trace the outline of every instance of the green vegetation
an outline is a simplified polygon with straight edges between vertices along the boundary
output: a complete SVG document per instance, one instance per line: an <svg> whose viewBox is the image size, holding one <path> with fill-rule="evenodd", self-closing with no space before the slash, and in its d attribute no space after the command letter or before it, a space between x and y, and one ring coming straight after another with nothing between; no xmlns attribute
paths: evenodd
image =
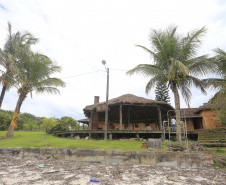
<svg viewBox="0 0 226 185"><path fill-rule="evenodd" d="M43 139L45 132L31 132L19 131L15 131L14 133L14 137L9 138L1 140L0 141L0 147L49 147L70 148L74 148L103 149L111 149L132 150L142 150L141 147L142 142L138 141L110 141L90 140L76 140L72 139L60 138L50 135L47 135L46 139ZM6 131L0 131L0 137L4 136L6 133Z"/></svg>
<svg viewBox="0 0 226 185"><path fill-rule="evenodd" d="M153 60L152 64L142 64L138 65L134 68L128 71L127 74L131 75L136 74L140 74L144 76L149 77L150 79L146 86L146 93L148 94L153 87L159 82L162 83L166 83L167 85L172 91L174 95L175 105L175 110L180 110L180 100L179 91L181 92L182 96L189 107L192 93L190 89L191 89L191 84L200 89L202 93L206 93L204 83L200 78L200 76L204 76L209 73L214 73L215 71L216 65L213 61L208 59L208 55L197 56L198 52L198 48L200 48L201 44L201 40L202 36L206 33L206 28L204 27L200 29L189 32L186 36L182 36L177 33L177 27L169 27L163 31L159 30L152 29L149 38L152 46L151 50L145 47L140 45L136 45L143 49L150 54ZM176 111L177 129L177 142L181 144L180 111Z"/></svg>
<svg viewBox="0 0 226 185"><path fill-rule="evenodd" d="M214 96L209 102L210 103L213 105L213 109L215 110L215 113L214 113L217 119L220 120L223 126L226 126L226 52L223 50L219 48L214 50L216 54L217 55L213 57L213 59L217 64L218 68L217 69L217 73L220 78L211 78L203 80L209 88L215 90L217 89L218 91Z"/></svg>
<svg viewBox="0 0 226 185"><path fill-rule="evenodd" d="M157 82L155 90L155 96L156 94L155 100L160 101L164 101L169 103L170 101L169 93L169 89L166 84L167 83Z"/></svg>
<svg viewBox="0 0 226 185"><path fill-rule="evenodd" d="M225 170L226 170L225 162L226 154L226 147L209 147L211 148L206 148L207 151L212 153L213 154L214 168L218 168L217 169L219 168Z"/></svg>
<svg viewBox="0 0 226 185"><path fill-rule="evenodd" d="M16 131L20 130L23 131L44 131L44 124L45 119L52 119L53 121L55 120L58 124L54 127L52 129L51 125L48 129L48 133L54 133L54 131L66 131L71 124L72 130L77 130L78 128L78 123L73 118L66 116L63 117L59 119L53 118L36 117L36 116L29 113L22 113L21 112L20 117L18 120L18 127L15 128ZM9 126L13 116L13 111L10 111L0 110L0 131L4 131L8 129ZM84 128L81 125L79 129L81 130ZM84 129L87 130L87 125L86 126L85 124Z"/></svg>
<svg viewBox="0 0 226 185"><path fill-rule="evenodd" d="M226 147L209 147L211 148L207 148L205 149L213 154L221 155L222 156L226 156Z"/></svg>
<svg viewBox="0 0 226 185"><path fill-rule="evenodd" d="M45 55L38 52L33 52L30 45L36 44L38 40L31 34L27 32L22 33L18 32L14 34L11 31L11 25L9 22L8 27L9 32L3 50L0 49L0 63L5 69L5 70L0 79L0 82L3 83L3 87L2 92L0 98L0 108L4 97L5 91L7 87L12 86L16 87L18 91L18 98L11 122L7 133L4 138L13 136L13 130L17 127L21 106L28 94L33 95L33 92L40 93L46 93L55 94L59 93L58 87L64 87L65 83L60 79L52 76L54 74L61 71L61 67L56 65L50 58ZM28 129L31 125L27 125Z"/></svg>
<svg viewBox="0 0 226 185"><path fill-rule="evenodd" d="M58 120L57 120L52 117L53 118L46 118L44 117L42 122L41 125L42 126L46 129L45 137L46 139L47 132L50 128L51 129L58 124Z"/></svg>

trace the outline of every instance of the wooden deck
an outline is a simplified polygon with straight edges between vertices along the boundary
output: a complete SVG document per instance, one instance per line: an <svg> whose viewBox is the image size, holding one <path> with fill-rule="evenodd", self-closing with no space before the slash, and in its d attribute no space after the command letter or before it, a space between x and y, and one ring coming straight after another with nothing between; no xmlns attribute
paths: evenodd
<svg viewBox="0 0 226 185"><path fill-rule="evenodd" d="M161 130L108 130L108 135L114 138L160 138L164 132ZM104 130L77 130L75 131L70 131L60 132L56 132L55 135L59 137L70 137L79 136L82 138L83 138L87 136L94 138L102 138L104 135ZM170 136L176 136L176 132L174 131L165 131L165 133L166 138ZM192 137L197 134L192 131L187 131L188 137L190 136Z"/></svg>

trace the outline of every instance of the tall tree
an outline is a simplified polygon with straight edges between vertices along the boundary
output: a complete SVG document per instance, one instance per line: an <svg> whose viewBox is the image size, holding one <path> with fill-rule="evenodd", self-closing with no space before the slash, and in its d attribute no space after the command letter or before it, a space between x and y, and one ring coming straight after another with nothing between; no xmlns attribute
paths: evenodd
<svg viewBox="0 0 226 185"><path fill-rule="evenodd" d="M192 95L190 89L191 85L194 85L201 90L202 93L206 93L204 86L201 80L196 77L205 75L209 72L213 72L215 68L215 64L210 60L209 61L207 55L197 56L198 49L200 46L201 42L200 38L203 36L206 31L205 27L201 28L202 29L192 31L183 37L177 33L177 27L169 27L164 31L152 30L149 38L152 45L152 50L140 45L136 45L146 51L150 54L153 60L153 64L140 64L126 73L132 75L136 73L146 76L151 78L146 86L146 93L148 94L152 87L154 87L157 82L167 83L174 95L176 116L177 138L177 142L181 143L180 111L180 102L179 89L189 107L190 100Z"/></svg>
<svg viewBox="0 0 226 185"><path fill-rule="evenodd" d="M45 128L46 132L44 138L45 140L48 130L49 129L50 129L57 125L59 123L58 120L53 117L49 118L44 117L42 121L41 127L42 126Z"/></svg>
<svg viewBox="0 0 226 185"><path fill-rule="evenodd" d="M15 79L15 86L18 90L19 97L16 106L11 123L5 138L13 136L13 130L17 125L17 121L19 117L21 105L26 98L29 93L32 95L33 92L40 93L59 93L59 90L56 88L60 86L64 88L65 84L61 79L57 78L49 77L53 74L61 71L61 67L54 64L54 63L51 59L44 55L39 53L35 53L31 51L28 44L22 45L21 41L18 46L15 47L16 52L15 56L18 62L14 62L15 58L12 59L14 65L14 69L17 75Z"/></svg>
<svg viewBox="0 0 226 185"><path fill-rule="evenodd" d="M203 81L206 85L206 86L212 90L217 90L216 94L211 98L212 99L208 102L211 103L215 109L214 113L220 120L222 124L222 125L226 125L226 52L223 50L219 48L218 48L213 51L217 54L212 58L211 59L215 61L217 65L217 74L216 72L217 77L216 78L212 78L204 79Z"/></svg>
<svg viewBox="0 0 226 185"><path fill-rule="evenodd" d="M68 128L68 126L70 126L76 130L78 128L78 124L76 120L71 117L65 116L63 117L61 117L60 122L64 127Z"/></svg>
<svg viewBox="0 0 226 185"><path fill-rule="evenodd" d="M170 102L169 91L168 87L167 87L166 83L158 82L157 83L155 90L155 96L156 94L155 100L160 101Z"/></svg>
<svg viewBox="0 0 226 185"><path fill-rule="evenodd" d="M217 71L216 75L219 77L215 78L211 78L205 79L203 81L206 85L208 87L214 90L216 90L217 88L218 91L213 98L213 100L217 99L217 98L221 99L226 97L226 52L223 50L219 48L217 49L214 50L214 51L216 54L217 55L210 59L215 61L217 65Z"/></svg>
<svg viewBox="0 0 226 185"><path fill-rule="evenodd" d="M6 42L4 45L4 49L2 50L0 50L0 65L4 67L5 70L0 72L2 72L2 74L0 79L0 83L3 85L0 97L0 109L5 95L6 90L10 88L14 82L13 81L14 79L13 62L16 62L17 60L15 56L16 52L15 50L15 46L19 44L19 41L22 45L27 44L25 45L30 45L35 44L38 40L38 39L33 37L30 33L26 32L21 33L21 32L12 33L12 27L10 23L8 21L8 33L7 37ZM14 60L16 61L12 61L12 58L16 59Z"/></svg>

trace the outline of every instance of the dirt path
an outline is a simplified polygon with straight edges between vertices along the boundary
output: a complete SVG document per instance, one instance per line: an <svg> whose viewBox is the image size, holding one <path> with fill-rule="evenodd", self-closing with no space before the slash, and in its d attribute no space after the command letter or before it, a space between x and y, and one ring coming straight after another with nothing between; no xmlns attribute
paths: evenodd
<svg viewBox="0 0 226 185"><path fill-rule="evenodd" d="M205 185L210 184L222 185L226 183L226 171L211 169L195 169L189 168L185 169L169 167L151 167L147 165L112 164L108 165L97 163L89 163L69 161L61 161L29 159L24 159L0 157L0 184L6 185L13 184L38 184L42 185L44 184L48 185L53 184L77 184L81 185L98 184L114 185L125 184L136 185L141 184L145 185L158 184L179 184L183 185L188 184L196 185L201 184ZM90 178L96 179L102 182L96 183L90 182ZM39 164L44 164L44 167L38 168Z"/></svg>

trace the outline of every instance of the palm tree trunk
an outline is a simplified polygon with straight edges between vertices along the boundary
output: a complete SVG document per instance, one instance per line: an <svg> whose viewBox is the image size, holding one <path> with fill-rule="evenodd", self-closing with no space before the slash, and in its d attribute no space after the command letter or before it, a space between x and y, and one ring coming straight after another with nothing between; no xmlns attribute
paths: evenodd
<svg viewBox="0 0 226 185"><path fill-rule="evenodd" d="M180 118L180 99L178 90L176 84L173 84L173 90L172 88L174 95L175 104L176 114L176 134L177 142L178 144L182 144L181 137L181 133Z"/></svg>
<svg viewBox="0 0 226 185"><path fill-rule="evenodd" d="M20 110L22 104L25 99L27 94L26 89L25 87L21 92L18 99L16 107L14 111L13 118L10 125L8 130L6 134L3 138L13 137L14 136L13 133L14 127L18 126L17 125L17 122L19 118Z"/></svg>
<svg viewBox="0 0 226 185"><path fill-rule="evenodd" d="M6 91L7 81L5 84L5 81L1 92L0 101L0 108L1 108L4 97Z"/></svg>

